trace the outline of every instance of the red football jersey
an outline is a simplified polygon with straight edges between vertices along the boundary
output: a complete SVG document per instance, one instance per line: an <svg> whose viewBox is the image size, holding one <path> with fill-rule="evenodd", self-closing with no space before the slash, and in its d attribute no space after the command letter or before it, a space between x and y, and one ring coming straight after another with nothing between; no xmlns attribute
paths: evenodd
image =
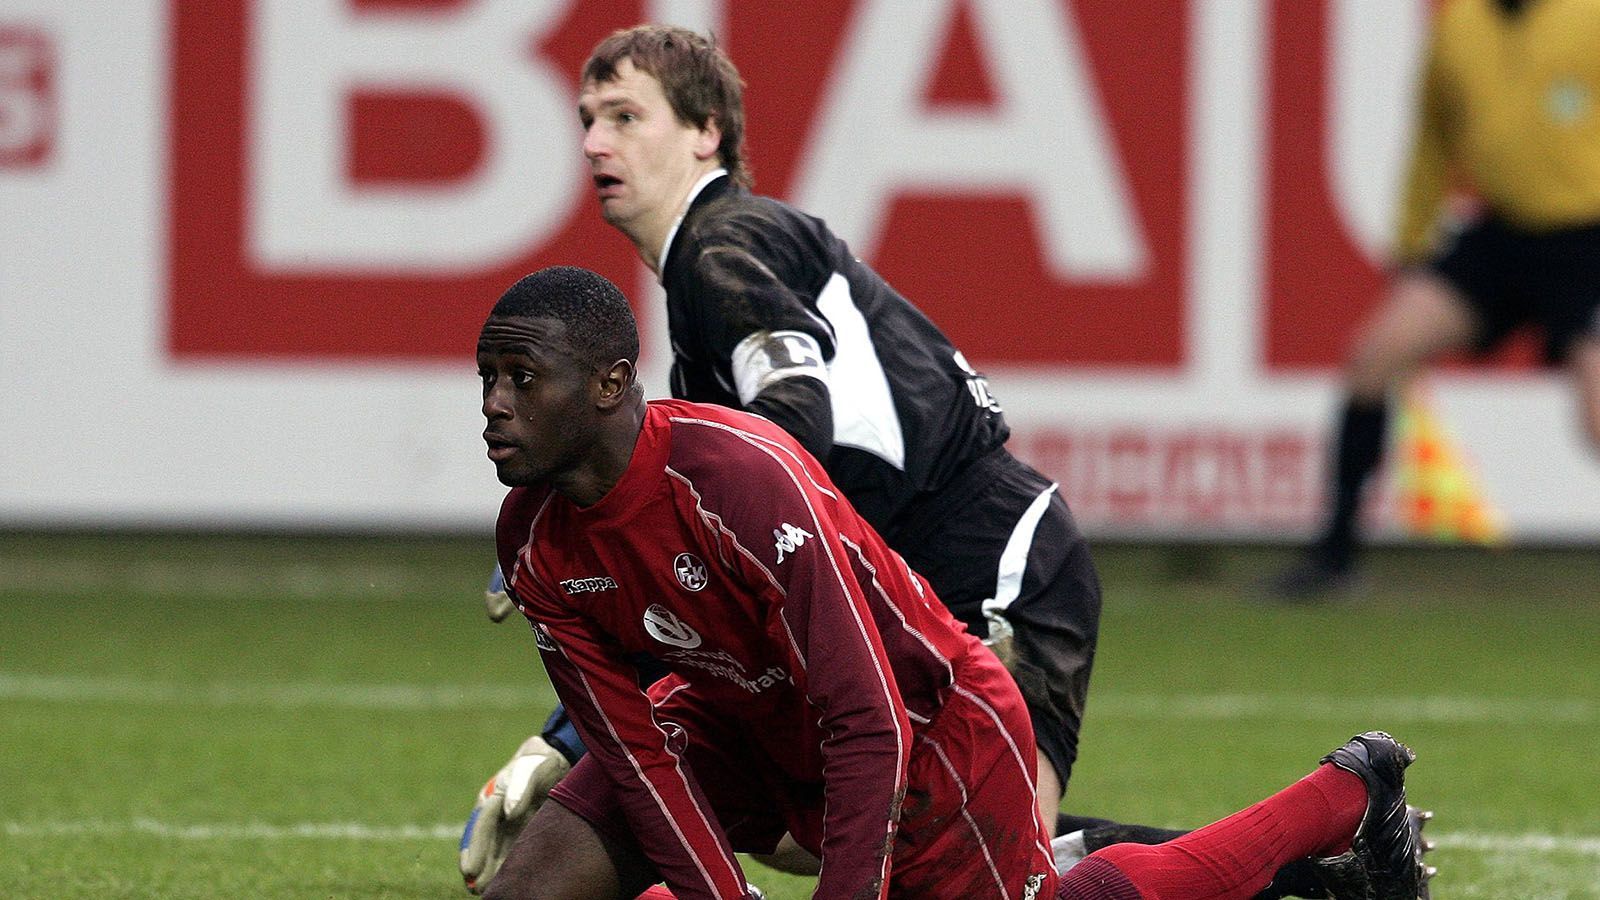
<svg viewBox="0 0 1600 900"><path fill-rule="evenodd" d="M825 786L826 813L818 896L853 896L876 882L883 892L914 728L937 712L952 681L952 661L980 646L948 613L927 584L859 517L816 462L787 434L763 418L716 406L661 400L650 404L628 469L601 501L582 509L547 487L513 489L504 502L497 529L499 555L511 594L532 624L549 676L589 748L617 784L638 839L678 897L743 897L744 877L681 756L683 736L657 723L630 659L643 652L657 658L730 718L751 723L747 733L784 774Z"/></svg>

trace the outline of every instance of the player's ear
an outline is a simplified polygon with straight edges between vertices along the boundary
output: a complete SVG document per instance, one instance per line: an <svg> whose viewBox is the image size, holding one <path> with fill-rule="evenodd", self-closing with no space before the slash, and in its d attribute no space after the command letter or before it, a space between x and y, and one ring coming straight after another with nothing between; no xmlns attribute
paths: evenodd
<svg viewBox="0 0 1600 900"><path fill-rule="evenodd" d="M697 159L704 160L715 158L720 151L722 139L722 132L717 118L713 115L707 117L706 123L699 128L694 143L694 152Z"/></svg>
<svg viewBox="0 0 1600 900"><path fill-rule="evenodd" d="M619 359L598 371L593 382L596 406L601 409L610 409L619 406L627 396L636 379L635 365L626 359Z"/></svg>

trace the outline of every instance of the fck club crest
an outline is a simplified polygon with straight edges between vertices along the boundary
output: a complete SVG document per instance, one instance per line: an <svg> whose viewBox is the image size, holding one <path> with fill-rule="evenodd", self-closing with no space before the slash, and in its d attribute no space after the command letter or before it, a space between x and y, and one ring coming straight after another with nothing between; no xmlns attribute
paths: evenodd
<svg viewBox="0 0 1600 900"><path fill-rule="evenodd" d="M708 584L708 578L706 566L699 558L689 553L681 553L674 559L674 570L678 581L685 589L694 592L702 590Z"/></svg>

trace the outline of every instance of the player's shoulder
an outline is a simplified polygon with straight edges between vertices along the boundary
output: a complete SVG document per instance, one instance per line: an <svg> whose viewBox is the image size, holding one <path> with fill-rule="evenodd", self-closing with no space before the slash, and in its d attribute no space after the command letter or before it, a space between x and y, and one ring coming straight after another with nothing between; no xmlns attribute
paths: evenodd
<svg viewBox="0 0 1600 900"><path fill-rule="evenodd" d="M681 442L712 441L717 442L744 441L754 438L792 441L782 429L763 417L746 411L715 404L701 403L678 399L650 400L651 410L671 424L674 449Z"/></svg>
<svg viewBox="0 0 1600 900"><path fill-rule="evenodd" d="M719 251L742 250L760 257L779 256L810 252L830 234L821 221L780 200L739 189L720 194L697 209L684 226L686 241L693 257L699 259Z"/></svg>
<svg viewBox="0 0 1600 900"><path fill-rule="evenodd" d="M692 226L701 233L719 233L725 229L742 226L777 227L787 224L789 219L804 218L804 214L786 202L739 187L735 187L719 193L697 206L690 218Z"/></svg>
<svg viewBox="0 0 1600 900"><path fill-rule="evenodd" d="M716 516L722 528L737 534L766 535L785 518L810 517L810 508L840 496L828 477L791 436L764 417L724 407L676 401L659 401L658 411L669 419L672 428L667 477L702 511Z"/></svg>
<svg viewBox="0 0 1600 900"><path fill-rule="evenodd" d="M679 472L711 474L718 478L760 481L804 468L804 454L793 437L768 419L755 414L718 405L676 400L658 400L651 403L653 409L665 418L671 428L670 466Z"/></svg>

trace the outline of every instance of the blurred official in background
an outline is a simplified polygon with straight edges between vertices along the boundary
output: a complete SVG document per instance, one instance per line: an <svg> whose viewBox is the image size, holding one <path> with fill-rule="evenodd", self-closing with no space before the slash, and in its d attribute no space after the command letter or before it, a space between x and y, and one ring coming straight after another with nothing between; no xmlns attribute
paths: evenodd
<svg viewBox="0 0 1600 900"><path fill-rule="evenodd" d="M1546 362L1564 366L1574 383L1581 421L1590 441L1600 447L1600 0L1448 0L1438 12L1423 72L1419 114L1389 295L1360 328L1348 360L1343 406L1336 424L1325 528L1295 566L1270 581L1270 592L1284 601L1312 600L1340 594L1352 587L1360 545L1362 490L1383 459L1393 389L1428 362L1453 351L1488 352L1514 331L1529 325L1542 331ZM1475 209L1448 202L1458 186L1473 195Z"/></svg>

